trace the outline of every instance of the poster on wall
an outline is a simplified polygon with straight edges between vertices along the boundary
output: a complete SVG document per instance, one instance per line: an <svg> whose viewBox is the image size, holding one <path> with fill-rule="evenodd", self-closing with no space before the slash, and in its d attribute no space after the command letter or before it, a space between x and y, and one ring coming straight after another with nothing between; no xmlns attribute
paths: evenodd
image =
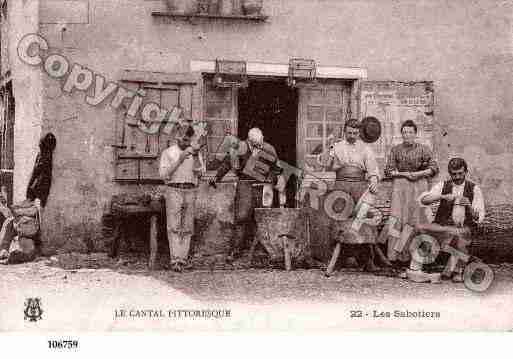
<svg viewBox="0 0 513 359"><path fill-rule="evenodd" d="M380 121L382 130L380 138L370 145L376 154L379 165L382 170L387 156L394 145L401 143L402 139L400 129L403 122L407 120L413 120L418 128L417 141L428 146L433 150L434 99L433 82L363 81L361 87L361 118L374 117Z"/></svg>

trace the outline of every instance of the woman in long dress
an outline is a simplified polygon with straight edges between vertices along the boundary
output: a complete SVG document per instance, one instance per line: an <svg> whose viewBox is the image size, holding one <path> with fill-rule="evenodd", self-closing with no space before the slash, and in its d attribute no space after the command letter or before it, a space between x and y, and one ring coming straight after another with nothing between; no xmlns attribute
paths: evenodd
<svg viewBox="0 0 513 359"><path fill-rule="evenodd" d="M428 146L416 142L417 132L417 126L413 121L407 120L401 126L401 131L403 142L393 147L387 159L384 174L393 179L393 185L390 217L395 218L395 229L403 229L406 224L412 227L420 223L427 223L428 219L425 210L417 202L418 197L424 192L428 190L428 178L435 176L440 171L432 153ZM400 261L405 262L409 260L409 242L401 250L400 238L390 236L387 248L387 258L393 262Z"/></svg>

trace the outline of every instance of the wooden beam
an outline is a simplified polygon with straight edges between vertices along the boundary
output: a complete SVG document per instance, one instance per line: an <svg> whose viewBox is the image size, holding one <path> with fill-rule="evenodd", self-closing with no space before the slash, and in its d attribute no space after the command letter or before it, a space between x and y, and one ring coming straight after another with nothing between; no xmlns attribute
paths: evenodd
<svg viewBox="0 0 513 359"><path fill-rule="evenodd" d="M316 78L346 79L351 80L367 78L367 70L363 68L353 67L323 66L317 66L317 71ZM247 75L273 76L288 77L289 64L279 63L247 62ZM215 60L193 60L190 64L191 71L198 72L215 73Z"/></svg>
<svg viewBox="0 0 513 359"><path fill-rule="evenodd" d="M176 84L182 84L197 85L197 76L192 73L174 73L156 72L133 70L123 70L120 76L121 82L133 82L150 83L159 86L171 85Z"/></svg>

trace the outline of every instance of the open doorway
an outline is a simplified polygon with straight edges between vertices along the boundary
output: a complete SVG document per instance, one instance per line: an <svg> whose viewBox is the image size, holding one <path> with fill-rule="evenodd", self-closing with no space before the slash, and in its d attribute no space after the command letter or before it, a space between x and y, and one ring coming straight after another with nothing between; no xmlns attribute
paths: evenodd
<svg viewBox="0 0 513 359"><path fill-rule="evenodd" d="M238 135L240 139L245 139L249 130L254 127L261 129L264 135L264 140L274 146L277 152L279 159L286 162L290 165L296 166L297 154L296 148L297 128L298 94L296 90L286 85L285 81L281 80L259 79L250 79L248 87L238 90ZM296 183L295 178L290 178L287 187L287 207L295 207Z"/></svg>

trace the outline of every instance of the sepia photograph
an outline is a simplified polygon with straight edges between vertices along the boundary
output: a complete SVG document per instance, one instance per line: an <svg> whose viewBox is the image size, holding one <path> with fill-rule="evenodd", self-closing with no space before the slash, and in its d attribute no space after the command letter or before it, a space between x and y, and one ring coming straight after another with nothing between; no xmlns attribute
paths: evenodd
<svg viewBox="0 0 513 359"><path fill-rule="evenodd" d="M512 332L513 328L513 1L507 0L0 0L0 333L106 333L355 332ZM50 351L73 351L81 347L79 336L52 336L45 344Z"/></svg>

